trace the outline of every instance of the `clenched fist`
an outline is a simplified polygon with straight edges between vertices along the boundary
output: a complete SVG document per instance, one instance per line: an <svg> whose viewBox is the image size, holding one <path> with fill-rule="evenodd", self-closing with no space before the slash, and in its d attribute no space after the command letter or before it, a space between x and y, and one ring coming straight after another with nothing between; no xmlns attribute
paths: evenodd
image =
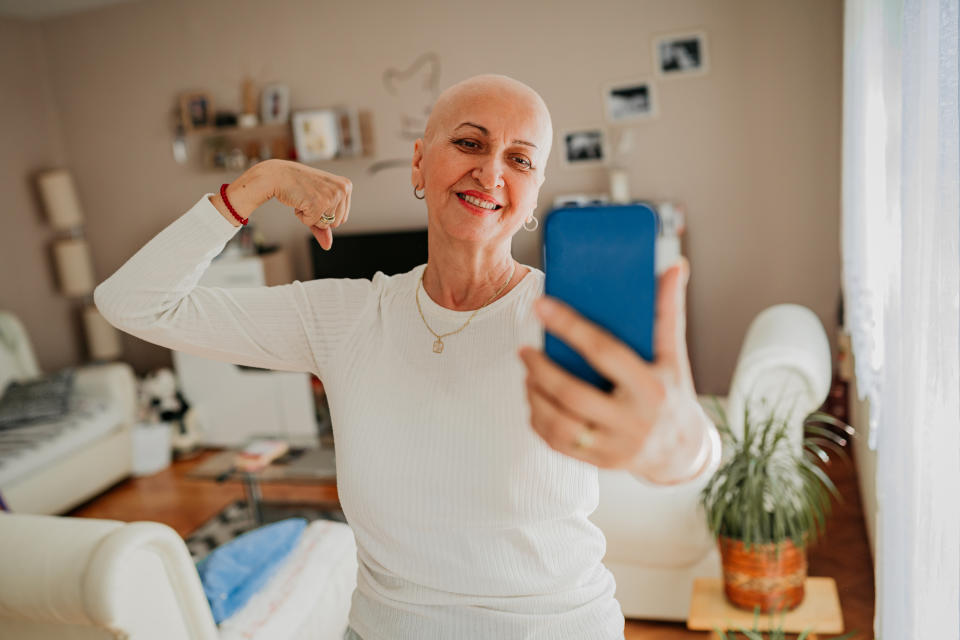
<svg viewBox="0 0 960 640"><path fill-rule="evenodd" d="M273 198L292 208L300 221L308 227L321 246L328 251L332 245L332 230L348 220L352 189L352 184L349 179L292 161L274 159L255 164L227 187L227 197L234 208L241 217L248 217L251 212L265 202ZM240 226L218 194L210 200L233 225Z"/></svg>

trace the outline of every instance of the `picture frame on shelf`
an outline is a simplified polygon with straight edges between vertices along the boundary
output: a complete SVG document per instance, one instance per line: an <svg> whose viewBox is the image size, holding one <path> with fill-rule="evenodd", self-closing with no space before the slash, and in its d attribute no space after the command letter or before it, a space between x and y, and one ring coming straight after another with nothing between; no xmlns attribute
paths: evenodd
<svg viewBox="0 0 960 640"><path fill-rule="evenodd" d="M242 128L251 128L259 125L259 116L257 113L258 100L254 83L251 78L245 77L242 83L241 88L243 107L243 111L238 117L238 126Z"/></svg>
<svg viewBox="0 0 960 640"><path fill-rule="evenodd" d="M370 110L351 107L337 106L339 140L340 146L337 154L337 158L343 158L364 156L368 157L372 155L372 116Z"/></svg>
<svg viewBox="0 0 960 640"><path fill-rule="evenodd" d="M640 121L656 117L658 113L656 98L656 94L653 83L647 79L635 79L608 83L603 87L603 95L606 117L609 122L616 123Z"/></svg>
<svg viewBox="0 0 960 640"><path fill-rule="evenodd" d="M338 130L340 143L338 151L338 157L348 157L360 155L362 151L362 146L359 111L355 108L341 107L336 108L338 120Z"/></svg>
<svg viewBox="0 0 960 640"><path fill-rule="evenodd" d="M653 38L653 53L657 75L662 78L668 77L702 75L707 73L709 69L709 58L706 32L702 30L690 30L688 31L662 34Z"/></svg>
<svg viewBox="0 0 960 640"><path fill-rule="evenodd" d="M196 91L182 93L179 98L180 108L180 121L186 131L212 127L214 115L212 101L208 93Z"/></svg>
<svg viewBox="0 0 960 640"><path fill-rule="evenodd" d="M293 112L293 124L294 144L298 160L302 162L309 162L332 159L337 155L340 144L339 132L340 118L337 109L317 109Z"/></svg>
<svg viewBox="0 0 960 640"><path fill-rule="evenodd" d="M288 122L290 117L290 94L288 86L282 84L272 83L264 86L261 91L260 116L261 123L266 124L280 124Z"/></svg>

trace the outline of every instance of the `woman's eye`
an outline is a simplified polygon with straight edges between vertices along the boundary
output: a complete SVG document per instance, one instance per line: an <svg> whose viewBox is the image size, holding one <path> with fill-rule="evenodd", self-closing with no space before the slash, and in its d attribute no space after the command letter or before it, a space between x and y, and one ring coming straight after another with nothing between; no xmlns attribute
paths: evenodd
<svg viewBox="0 0 960 640"><path fill-rule="evenodd" d="M476 149L480 147L476 142L469 140L464 139L454 140L455 144L462 146L469 149Z"/></svg>
<svg viewBox="0 0 960 640"><path fill-rule="evenodd" d="M532 163L528 159L521 157L515 157L514 160L519 164L527 169L532 168Z"/></svg>

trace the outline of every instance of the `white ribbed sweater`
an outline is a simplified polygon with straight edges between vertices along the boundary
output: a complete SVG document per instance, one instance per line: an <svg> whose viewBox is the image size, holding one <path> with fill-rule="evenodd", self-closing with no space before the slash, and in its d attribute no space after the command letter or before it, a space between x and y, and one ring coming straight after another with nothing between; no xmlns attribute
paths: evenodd
<svg viewBox="0 0 960 640"><path fill-rule="evenodd" d="M271 287L225 289L197 286L200 277L237 229L216 210L206 195L145 245L95 291L96 306L111 324L152 343L217 360L278 370L312 372L323 380L330 406L337 452L338 490L343 510L356 536L359 564L357 589L353 595L349 623L365 640L518 639L616 640L623 637L624 622L612 575L602 564L606 543L602 532L587 519L598 505L598 468L552 450L531 428L523 381L525 371L516 353L520 344L542 345L542 331L532 312L532 301L543 292L544 273L533 268L510 292L479 312L465 331L446 338L443 354L432 353L433 338L419 317L414 298L423 265L401 275L363 280L323 279ZM459 328L471 314L442 308L421 290L420 300L425 318L438 334Z"/></svg>

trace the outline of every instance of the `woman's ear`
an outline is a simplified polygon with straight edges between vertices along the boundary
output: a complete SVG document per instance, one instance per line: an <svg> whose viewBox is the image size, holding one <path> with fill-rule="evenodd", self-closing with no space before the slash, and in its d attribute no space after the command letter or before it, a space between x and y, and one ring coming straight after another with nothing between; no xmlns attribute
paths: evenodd
<svg viewBox="0 0 960 640"><path fill-rule="evenodd" d="M423 186L421 167L423 156L423 139L422 138L415 140L414 150L411 165L412 170L411 177L412 185L416 188L424 187Z"/></svg>

